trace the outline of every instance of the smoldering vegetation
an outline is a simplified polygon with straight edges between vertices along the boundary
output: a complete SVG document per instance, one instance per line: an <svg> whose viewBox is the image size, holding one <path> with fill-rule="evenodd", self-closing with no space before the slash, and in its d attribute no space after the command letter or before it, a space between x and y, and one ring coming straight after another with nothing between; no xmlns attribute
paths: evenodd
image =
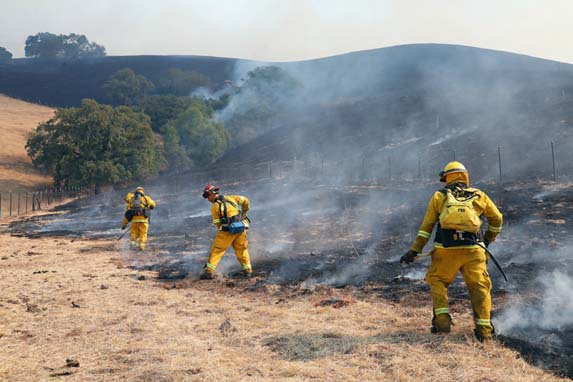
<svg viewBox="0 0 573 382"><path fill-rule="evenodd" d="M399 270L394 261L412 238L412 234L402 235L405 226L409 226L414 233L417 221L405 219L411 213L421 215L425 207L424 195L408 197L418 199L417 205L404 203L403 196L414 192L398 188L372 187L342 187L336 184L310 184L307 179L294 182L276 179L220 186L225 194L248 195L253 207L249 214L254 224L249 234L251 255L256 272L263 274L269 283L294 284L304 282L308 285L321 284L340 286L363 283L370 279L393 278ZM168 185L146 185L146 193L156 200L158 206L152 213L150 228L150 251L154 260L144 266L159 268L174 267L188 270L188 277L196 277L205 261L213 236L217 232L211 222L210 204L200 197L200 184L192 184L175 194ZM78 236L96 238L112 238L121 235L119 228L125 207L123 200L126 190L106 193L89 199L79 200L58 208L69 213L48 215L13 223L10 229L13 234L34 237L50 235ZM224 274L237 270L236 261L230 253L218 269ZM125 239L117 243L122 251L129 252Z"/></svg>
<svg viewBox="0 0 573 382"><path fill-rule="evenodd" d="M362 52L304 62L276 64L302 85L295 94L276 95L282 106L283 114L275 116L249 145L258 149L250 150L241 147L229 152L223 160L238 158L244 161L284 160L294 158L309 161L314 159L365 161L367 171L389 173L407 175L412 178L433 175L445 160L457 159L470 163L475 179L495 179L499 177L498 154L500 154L503 179L550 178L552 170L551 144L553 140L559 173L566 179L573 173L570 150L573 102L573 69L571 65L507 53L451 45L409 45ZM234 97L228 109L221 112L221 121L226 122L238 106L254 96L250 92ZM255 65L251 62L238 62L234 81L240 82Z"/></svg>
<svg viewBox="0 0 573 382"><path fill-rule="evenodd" d="M322 285L332 287L367 286L382 298L397 302L409 299L414 292L429 298L423 278L427 265L427 259L402 270L397 261L414 239L429 196L439 183L417 184L396 181L386 184L352 184L330 183L326 180L302 178L298 179L264 179L256 181L221 184L223 193L247 195L253 207L249 215L254 222L248 236L257 287L273 284L304 291ZM547 368L570 374L569 360L562 354L569 354L572 345L571 308L571 267L569 231L565 222L573 216L570 203L573 191L555 184L525 183L502 186L478 183L500 206L506 214L505 231L490 248L505 268L511 280L506 284L490 262L489 271L494 283L494 323L498 332L509 346L515 347L536 362L543 362ZM115 245L130 268L158 271L158 281L195 280L202 270L215 230L211 223L210 204L201 197L201 183L178 184L178 193L174 192L174 180L164 179L157 183L145 185L146 191L159 205L152 213L149 244L146 252L130 251L126 237ZM124 209L123 198L127 190L117 190L62 206L54 214L13 223L9 229L14 235L39 236L71 236L98 238L116 238ZM452 303L467 303L468 297L462 278L458 278L449 289ZM239 268L231 249L217 270L230 278ZM509 197L515 190L518 186L519 197Z"/></svg>

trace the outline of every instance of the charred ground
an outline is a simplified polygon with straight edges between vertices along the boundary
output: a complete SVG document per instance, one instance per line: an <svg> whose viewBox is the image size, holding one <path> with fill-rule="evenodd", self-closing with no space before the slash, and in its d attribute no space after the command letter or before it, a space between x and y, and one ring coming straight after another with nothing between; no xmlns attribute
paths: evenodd
<svg viewBox="0 0 573 382"><path fill-rule="evenodd" d="M374 185L323 185L305 188L305 192L295 196L292 191L306 183L294 184L276 180L227 185L228 193L249 195L254 207L250 215L254 223L249 235L255 278L247 281L235 280L232 275L238 269L230 252L218 269L228 277L223 283L227 288L276 294L279 301L311 293L318 288L351 288L355 298L376 298L407 306L429 305L428 289L423 280L426 264L417 264L405 270L401 269L396 260L409 247L425 209L427 199L436 185L429 184L421 188L412 184L388 186ZM505 284L498 271L489 267L494 284L494 321L502 318L506 308L516 300L534 306L543 304L542 281L540 277L556 270L569 271L573 264L567 252L570 221L573 214L573 192L569 184L530 182L503 184L483 184L478 186L487 191L505 213L505 231L491 249L504 266L511 282ZM115 245L131 268L146 271L155 271L159 282L171 288L194 288L213 235L207 204L199 198L189 199L190 192L166 193L164 188L147 186L148 193L159 203L151 222L151 243L145 255L133 254L120 242ZM89 200L79 200L62 207L52 215L31 218L11 224L9 231L12 235L31 237L75 237L85 239L112 239L121 232L116 228L123 209L121 193L108 193ZM505 328L501 337L504 343L519 350L528 360L561 374L572 375L570 355L573 344L573 331L570 327L552 328L540 326ZM462 280L458 278L449 290L454 317L468 310L468 297ZM325 304L345 304L337 299Z"/></svg>

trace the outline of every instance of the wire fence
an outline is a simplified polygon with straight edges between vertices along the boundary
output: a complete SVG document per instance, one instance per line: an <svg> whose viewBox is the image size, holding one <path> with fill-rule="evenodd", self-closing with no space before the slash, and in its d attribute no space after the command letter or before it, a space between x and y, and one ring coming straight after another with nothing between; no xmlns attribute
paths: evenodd
<svg viewBox="0 0 573 382"><path fill-rule="evenodd" d="M61 204L68 200L87 196L91 195L91 190L86 188L64 188L60 189L46 189L34 191L0 191L0 218L22 215L32 211L36 211L49 208L56 205Z"/></svg>
<svg viewBox="0 0 573 382"><path fill-rule="evenodd" d="M373 150L365 149L361 152L326 157L318 153L310 153L301 158L294 157L290 160L247 162L228 164L220 162L202 171L190 171L169 177L169 184L175 194L192 186L210 183L232 183L267 179L295 181L317 181L323 184L358 184L381 185L404 182L436 182L440 171L447 162L458 160L465 164L469 171L472 182L492 182L501 185L506 182L531 179L560 182L568 182L573 180L573 151L569 150L568 141L550 142L533 147L519 145L492 147L485 149L467 149L431 147L416 152L411 146L397 147L385 147ZM19 215L38 210L45 209L69 199L83 197L93 194L93 190L86 188L64 188L33 191L0 191L0 218ZM165 184L163 178L160 183Z"/></svg>
<svg viewBox="0 0 573 382"><path fill-rule="evenodd" d="M203 171L192 171L177 175L173 179L176 191L190 182L204 184L212 182L225 183L263 179L316 180L326 184L386 184L390 182L410 182L414 181L433 182L438 181L438 174L448 162L456 160L462 162L469 170L472 182L486 182L502 184L511 181L523 181L529 179L564 182L573 180L573 153L565 143L549 142L538 147L510 146L502 146L479 150L431 148L417 152L409 148L385 148L346 155L341 154L339 158L324 157L317 153L310 154L300 159L295 157L290 160L256 162L233 164L218 163Z"/></svg>

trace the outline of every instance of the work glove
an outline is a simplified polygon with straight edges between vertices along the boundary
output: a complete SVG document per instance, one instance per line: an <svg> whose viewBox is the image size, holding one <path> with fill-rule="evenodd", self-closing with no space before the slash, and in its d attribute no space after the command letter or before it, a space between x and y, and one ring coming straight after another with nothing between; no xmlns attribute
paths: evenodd
<svg viewBox="0 0 573 382"><path fill-rule="evenodd" d="M487 249L490 243L490 241L486 239L484 239L484 244Z"/></svg>
<svg viewBox="0 0 573 382"><path fill-rule="evenodd" d="M121 228L121 230L123 230L128 226L126 225L122 225Z"/></svg>
<svg viewBox="0 0 573 382"><path fill-rule="evenodd" d="M409 264L413 262L414 262L415 258L418 254L416 251L410 250L407 253L400 258L400 263L404 263Z"/></svg>

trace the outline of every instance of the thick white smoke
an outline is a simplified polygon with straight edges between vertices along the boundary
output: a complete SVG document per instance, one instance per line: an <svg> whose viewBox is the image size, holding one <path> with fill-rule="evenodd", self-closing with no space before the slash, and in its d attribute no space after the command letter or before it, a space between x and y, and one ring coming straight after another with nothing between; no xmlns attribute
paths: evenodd
<svg viewBox="0 0 573 382"><path fill-rule="evenodd" d="M555 270L552 272L541 274L537 280L543 288L541 298L533 300L535 302L528 301L523 298L515 301L505 310L501 316L495 319L496 327L500 333L510 333L512 329L535 328L547 330L561 330L565 328L573 326L573 278L568 274L560 270Z"/></svg>

